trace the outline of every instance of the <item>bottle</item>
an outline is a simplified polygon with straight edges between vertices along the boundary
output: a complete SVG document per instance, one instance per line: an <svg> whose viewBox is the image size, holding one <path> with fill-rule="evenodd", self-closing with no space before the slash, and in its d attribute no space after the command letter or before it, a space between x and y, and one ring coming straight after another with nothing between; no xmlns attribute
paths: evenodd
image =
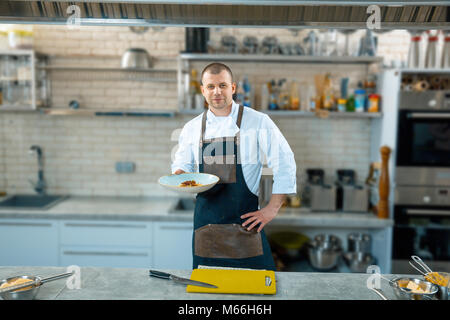
<svg viewBox="0 0 450 320"><path fill-rule="evenodd" d="M408 63L407 61L408 68L419 68L420 66L420 59L421 61L420 52L420 46L421 38L420 34L412 34L411 39L408 55Z"/></svg>
<svg viewBox="0 0 450 320"><path fill-rule="evenodd" d="M270 95L269 90L268 83L264 83L261 87L261 110L268 110L269 105L269 101Z"/></svg>
<svg viewBox="0 0 450 320"><path fill-rule="evenodd" d="M441 67L442 68L450 68L450 33L447 33L444 38L444 44L442 52Z"/></svg>
<svg viewBox="0 0 450 320"><path fill-rule="evenodd" d="M244 101L244 96L243 83L241 79L239 82L238 80L236 92L236 97L235 102L240 105L243 105Z"/></svg>
<svg viewBox="0 0 450 320"><path fill-rule="evenodd" d="M200 86L200 85L197 79L197 70L195 69L191 69L191 74L189 86L189 91L187 105L187 109L195 109L196 103L196 95L201 93Z"/></svg>
<svg viewBox="0 0 450 320"><path fill-rule="evenodd" d="M308 107L310 109L307 111L315 112L316 108L316 96L315 89L313 85L309 85L308 88L308 94L307 92L309 105Z"/></svg>
<svg viewBox="0 0 450 320"><path fill-rule="evenodd" d="M247 76L244 76L243 83L243 85L242 83L244 93L243 98L243 106L247 107L251 107L252 103L251 102L251 86L248 80Z"/></svg>
<svg viewBox="0 0 450 320"><path fill-rule="evenodd" d="M437 55L438 51L437 50L438 40L438 36L436 35L432 35L430 34L428 38L428 43L426 51L425 64L425 68L437 68Z"/></svg>
<svg viewBox="0 0 450 320"><path fill-rule="evenodd" d="M300 108L300 100L298 87L296 79L291 82L290 95L290 109L293 110L299 110Z"/></svg>
<svg viewBox="0 0 450 320"><path fill-rule="evenodd" d="M269 106L269 110L277 110L279 109L278 102L278 97L279 89L276 84L275 80L271 80L270 85L270 93Z"/></svg>
<svg viewBox="0 0 450 320"><path fill-rule="evenodd" d="M327 74L325 78L324 90L323 91L322 104L323 108L327 110L331 110L333 106L334 102L333 96L331 79L329 74Z"/></svg>
<svg viewBox="0 0 450 320"><path fill-rule="evenodd" d="M359 89L355 90L354 100L355 112L364 112L365 110L366 91L363 89Z"/></svg>
<svg viewBox="0 0 450 320"><path fill-rule="evenodd" d="M379 112L379 106L380 96L377 94L370 94L368 98L368 112Z"/></svg>
<svg viewBox="0 0 450 320"><path fill-rule="evenodd" d="M283 110L287 110L289 109L290 101L289 92L288 92L286 79L280 79L279 82L278 86L280 89L278 101L279 103L279 108Z"/></svg>

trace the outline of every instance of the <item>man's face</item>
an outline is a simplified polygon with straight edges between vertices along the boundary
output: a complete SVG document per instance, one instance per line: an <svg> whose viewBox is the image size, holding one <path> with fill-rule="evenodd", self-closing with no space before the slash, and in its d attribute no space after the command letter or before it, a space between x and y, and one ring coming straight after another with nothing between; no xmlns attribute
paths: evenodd
<svg viewBox="0 0 450 320"><path fill-rule="evenodd" d="M226 70L222 70L219 74L213 74L209 72L205 72L202 79L202 83L201 90L204 97L210 107L214 109L223 109L232 104L232 96L235 92L236 88L236 84L232 82L231 76Z"/></svg>

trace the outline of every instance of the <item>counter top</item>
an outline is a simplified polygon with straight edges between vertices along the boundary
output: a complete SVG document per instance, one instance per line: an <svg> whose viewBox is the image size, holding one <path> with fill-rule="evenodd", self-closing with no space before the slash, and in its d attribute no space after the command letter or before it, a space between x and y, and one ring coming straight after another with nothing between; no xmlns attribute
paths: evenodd
<svg viewBox="0 0 450 320"><path fill-rule="evenodd" d="M40 300L115 300L119 299L124 300L128 299L139 300L212 300L235 299L282 300L382 300L377 294L367 288L367 280L370 274L319 273L275 272L277 291L276 295L244 295L222 294L186 293L186 286L167 280L149 277L147 269L81 267L81 289L68 289L65 284L68 279L61 279L43 284L36 298ZM33 267L0 267L0 279L5 279L9 277L20 275L36 275L44 277L66 272L66 267ZM395 295L386 281L381 280L381 290L388 299L395 299ZM189 278L192 270L160 270L179 276ZM394 278L394 275L387 275L388 278Z"/></svg>
<svg viewBox="0 0 450 320"><path fill-rule="evenodd" d="M93 197L85 196L71 196L47 210L31 209L14 209L0 208L0 218L57 219L104 220L162 221L191 222L193 218L193 211L173 211L179 197L119 197L97 196ZM379 219L371 213L350 213L336 212L320 213L312 212L305 208L282 208L277 216L270 224L274 226L291 225L289 226L322 227L365 228L380 228L391 227L393 223L392 219Z"/></svg>

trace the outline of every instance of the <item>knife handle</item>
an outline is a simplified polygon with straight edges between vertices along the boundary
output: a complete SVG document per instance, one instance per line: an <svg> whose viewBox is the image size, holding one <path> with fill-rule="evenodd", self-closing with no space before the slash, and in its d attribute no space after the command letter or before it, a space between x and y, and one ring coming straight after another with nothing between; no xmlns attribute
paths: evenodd
<svg viewBox="0 0 450 320"><path fill-rule="evenodd" d="M164 279L169 280L171 279L171 275L167 273L162 272L154 270L150 270L149 273L149 275L155 277Z"/></svg>

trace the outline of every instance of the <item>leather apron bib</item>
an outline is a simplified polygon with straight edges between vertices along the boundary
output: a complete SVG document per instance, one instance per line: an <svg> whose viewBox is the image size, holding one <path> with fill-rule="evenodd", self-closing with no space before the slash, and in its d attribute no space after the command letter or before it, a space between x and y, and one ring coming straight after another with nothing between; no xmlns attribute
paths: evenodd
<svg viewBox="0 0 450 320"><path fill-rule="evenodd" d="M212 188L197 195L194 217L193 254L193 269L200 265L275 270L275 266L269 244L264 231L256 232L257 226L248 231L242 226L244 220L239 217L246 213L258 210L258 197L250 191L245 181L239 156L239 131L235 137L222 137L209 140L204 139L207 109L203 114L199 153L199 172L217 175L221 180ZM236 125L240 127L244 107L240 106Z"/></svg>

